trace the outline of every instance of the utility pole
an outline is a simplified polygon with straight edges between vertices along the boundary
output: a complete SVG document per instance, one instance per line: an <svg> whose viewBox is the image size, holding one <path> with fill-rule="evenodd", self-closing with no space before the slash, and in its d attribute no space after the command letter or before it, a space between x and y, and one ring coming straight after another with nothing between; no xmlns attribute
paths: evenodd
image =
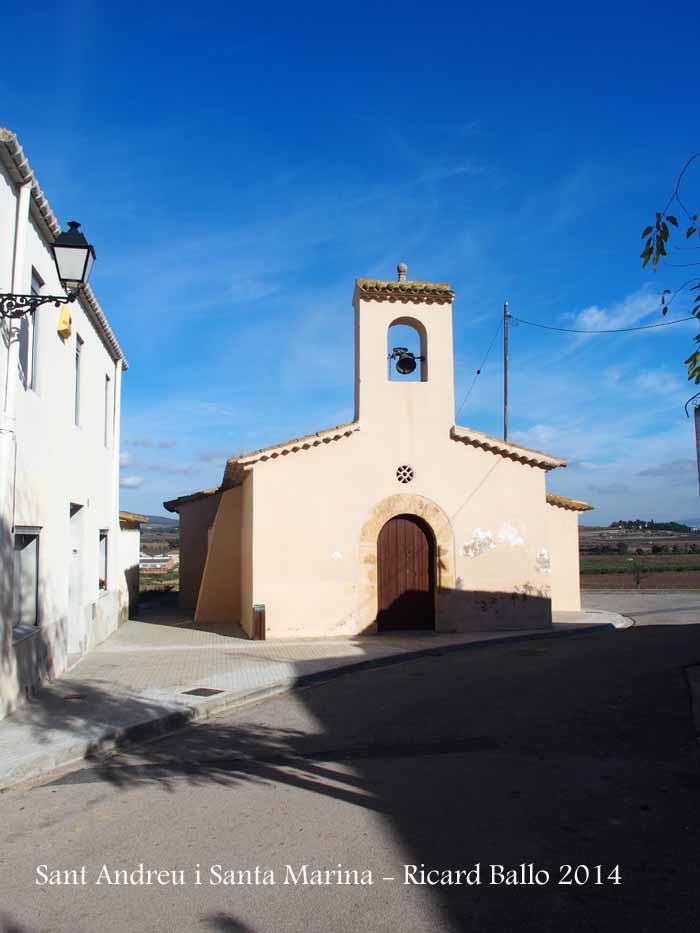
<svg viewBox="0 0 700 933"><path fill-rule="evenodd" d="M504 441L508 440L508 336L508 323L509 319L508 306L508 302L505 300L503 312L504 313L503 324L504 337L503 354L503 434ZM696 428L698 424L697 408L696 410ZM700 457L700 447L699 449L699 459ZM699 460L699 470L700 468L700 458Z"/></svg>

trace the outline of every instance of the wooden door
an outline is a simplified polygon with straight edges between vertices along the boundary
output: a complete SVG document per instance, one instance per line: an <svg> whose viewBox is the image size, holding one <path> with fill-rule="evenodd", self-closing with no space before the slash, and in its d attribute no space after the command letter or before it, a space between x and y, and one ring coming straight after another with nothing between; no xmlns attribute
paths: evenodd
<svg viewBox="0 0 700 933"><path fill-rule="evenodd" d="M378 631L428 629L434 628L434 550L432 536L422 521L414 516L400 515L387 522L380 531L377 548L378 572L378 615Z"/></svg>

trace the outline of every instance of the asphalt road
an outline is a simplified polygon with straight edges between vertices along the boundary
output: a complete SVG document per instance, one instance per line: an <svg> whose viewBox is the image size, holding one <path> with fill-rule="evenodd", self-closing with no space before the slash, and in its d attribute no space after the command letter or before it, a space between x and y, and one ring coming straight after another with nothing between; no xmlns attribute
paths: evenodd
<svg viewBox="0 0 700 933"><path fill-rule="evenodd" d="M388 931L690 931L700 920L700 768L684 667L700 662L700 626L686 625L607 631L555 640L502 644L344 676L191 728L165 740L26 789L0 794L0 895L5 933L109 931L218 931L222 933ZM471 869L479 863L481 884L442 886L403 884L405 864L441 870ZM100 871L135 870L145 868L183 871L184 885L97 885ZM372 874L373 885L284 885L292 874L338 866ZM547 884L492 884L490 864L516 870L522 862L550 874ZM256 869L272 871L275 885L209 884L227 869ZM84 865L86 884L36 885L52 871L75 869L78 882ZM573 878L562 865L588 866L588 883L559 884Z"/></svg>

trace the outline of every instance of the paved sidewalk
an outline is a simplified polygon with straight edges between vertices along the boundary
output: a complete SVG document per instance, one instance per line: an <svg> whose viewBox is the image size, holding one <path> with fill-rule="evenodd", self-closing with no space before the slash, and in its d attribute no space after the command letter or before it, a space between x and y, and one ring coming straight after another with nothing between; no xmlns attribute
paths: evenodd
<svg viewBox="0 0 700 933"><path fill-rule="evenodd" d="M438 654L488 642L524 638L551 638L613 626L621 628L631 623L613 612L596 611L556 614L552 631L517 631L450 635L423 633L377 637L282 640L251 642L238 633L206 630L193 626L189 617L170 606L161 606L143 611L140 621L128 621L110 638L0 724L0 790L122 743L150 738L237 706L333 676L330 672L359 665L391 664L424 654ZM187 692L201 689L204 695Z"/></svg>
<svg viewBox="0 0 700 933"><path fill-rule="evenodd" d="M594 609L613 610L633 619L635 625L694 624L700 623L700 592L689 590L646 590L642 588L626 590L583 590L581 596L584 607Z"/></svg>

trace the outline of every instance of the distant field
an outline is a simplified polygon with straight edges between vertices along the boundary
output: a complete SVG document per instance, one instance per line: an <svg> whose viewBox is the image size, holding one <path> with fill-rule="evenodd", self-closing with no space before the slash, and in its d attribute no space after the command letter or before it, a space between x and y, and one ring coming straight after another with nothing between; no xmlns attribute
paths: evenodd
<svg viewBox="0 0 700 933"><path fill-rule="evenodd" d="M582 556L580 562L582 588L632 588L638 586L642 589L670 588L677 589L700 589L700 555L670 555L666 554L631 557L624 555Z"/></svg>
<svg viewBox="0 0 700 933"><path fill-rule="evenodd" d="M582 557L580 562L582 575L587 574L630 572L636 568L646 572L654 572L658 573L700 570L700 555L667 555L630 557L626 555L602 555L604 556Z"/></svg>
<svg viewBox="0 0 700 933"><path fill-rule="evenodd" d="M149 592L177 591L179 588L179 580L178 567L164 572L141 572L139 576L141 593Z"/></svg>

